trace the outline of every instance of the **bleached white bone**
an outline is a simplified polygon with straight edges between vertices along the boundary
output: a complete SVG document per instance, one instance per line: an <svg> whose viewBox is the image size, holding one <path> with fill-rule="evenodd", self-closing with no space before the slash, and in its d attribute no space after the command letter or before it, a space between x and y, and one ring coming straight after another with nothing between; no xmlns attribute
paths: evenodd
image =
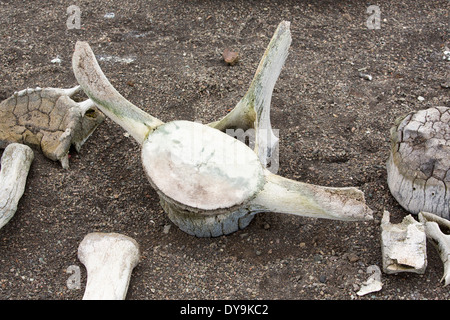
<svg viewBox="0 0 450 320"><path fill-rule="evenodd" d="M402 272L411 272L420 274L424 273L427 266L426 239L425 229L422 223L418 222L410 215L406 216L401 223L396 224L390 223L390 215L388 211L384 211L383 217L381 223L381 248L383 264L383 271L388 274L392 274Z"/></svg>
<svg viewBox="0 0 450 320"><path fill-rule="evenodd" d="M90 99L85 99L87 100L77 103L77 104L80 110L82 116L85 116L86 112L94 107L95 107L95 103Z"/></svg>
<svg viewBox="0 0 450 320"><path fill-rule="evenodd" d="M434 214L423 211L419 213L419 220L425 224L425 230L427 236L435 246L439 253L444 266L444 271L443 278L440 280L444 282L444 286L450 285L450 221L443 218Z"/></svg>
<svg viewBox="0 0 450 320"><path fill-rule="evenodd" d="M24 192L27 178L31 164L34 158L34 154L30 147L22 144L12 143L7 146L4 151L1 160L0 183L0 229L9 222L16 212L18 204Z"/></svg>
<svg viewBox="0 0 450 320"><path fill-rule="evenodd" d="M87 234L80 244L78 250L78 258L85 266L87 270L87 282L83 300L124 300L127 292L132 271L134 267L138 264L140 256L139 246L135 240L127 236L116 233L100 233L96 232Z"/></svg>
<svg viewBox="0 0 450 320"><path fill-rule="evenodd" d="M381 271L379 267L375 265L372 265L367 268L366 273L371 274L369 278L365 281L360 289L357 293L360 296L366 295L366 294L379 291L382 289L383 285L381 279Z"/></svg>
<svg viewBox="0 0 450 320"><path fill-rule="evenodd" d="M141 110L128 101L113 88L101 70L89 45L85 42L77 42L72 62L75 76L84 91L104 113L130 133L141 146L142 163L150 183L158 193L163 207L172 221L184 231L199 236L219 236L247 227L256 212L276 212L331 219L355 221L372 219L372 211L365 204L364 194L356 188L332 188L310 185L281 177L265 169L256 153L245 144L210 126L188 121L175 121L164 123ZM277 30L282 31L289 28L289 24L283 22ZM283 37L273 37L277 41L285 41ZM276 50L277 44L271 43L271 50ZM261 94L255 89L254 94Z"/></svg>

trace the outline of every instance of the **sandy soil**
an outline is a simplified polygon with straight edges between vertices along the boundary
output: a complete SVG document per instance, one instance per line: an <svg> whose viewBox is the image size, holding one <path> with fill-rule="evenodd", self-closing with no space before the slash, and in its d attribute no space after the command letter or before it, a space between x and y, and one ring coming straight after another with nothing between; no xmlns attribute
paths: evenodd
<svg viewBox="0 0 450 320"><path fill-rule="evenodd" d="M385 165L389 150L389 129L396 118L411 111L439 105L449 106L449 62L443 59L443 53L449 45L449 4L447 0L376 1L381 13L380 29L371 30L366 26L368 1L179 1L105 1L34 1L0 0L0 99L6 99L15 91L30 87L71 87L77 84L71 69L71 56L77 40L87 40L98 57L107 57L99 63L112 84L133 103L165 122L181 119L209 122L224 116L244 94L262 55L278 23L283 20L290 20L293 41L287 61L273 93L271 116L273 127L280 130L280 175L314 184L339 187L356 186L365 192L367 203L373 209L375 220L368 222L337 222L270 213L258 215L247 228L227 236L215 238L196 238L184 233L172 224L161 208L156 194L147 181L140 163L139 146L109 119L102 123L79 152L71 154L69 171L45 158L36 150L25 192L14 218L0 230L0 300L79 300L83 296L87 273L77 257L77 248L84 236L91 232L119 232L134 238L141 246L141 260L133 272L127 296L130 300L178 299L389 300L450 299L450 290L440 283L443 267L436 250L428 245L428 266L424 275L409 273L382 276L383 290L360 297L356 293L369 276L365 271L369 265L381 266L380 221L384 209L390 211L393 222L399 222L407 214L391 196L387 186ZM81 9L80 29L67 29L67 7L73 4ZM75 265L81 269L81 289L68 289L68 267ZM222 51L227 48L240 52L240 63L230 67L222 61ZM360 77L360 72L372 75L372 82ZM59 56L61 63L50 62Z"/></svg>

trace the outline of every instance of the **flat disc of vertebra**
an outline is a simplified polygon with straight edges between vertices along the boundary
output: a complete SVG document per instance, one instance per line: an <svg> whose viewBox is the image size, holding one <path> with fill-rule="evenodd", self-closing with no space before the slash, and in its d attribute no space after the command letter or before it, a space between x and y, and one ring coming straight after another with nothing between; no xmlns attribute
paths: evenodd
<svg viewBox="0 0 450 320"><path fill-rule="evenodd" d="M192 210L197 210L205 212L229 208L242 204L249 200L262 189L265 180L262 166L255 152L243 143L220 131L196 122L184 121L175 121L159 126L144 142L142 148L142 156L143 166L149 179L155 188L165 196Z"/></svg>
<svg viewBox="0 0 450 320"><path fill-rule="evenodd" d="M398 120L391 130L391 154L387 166L389 187L396 200L406 209L412 213L416 214L422 211L430 212L449 219L450 207L450 194L449 190L450 184L450 107L435 107L418 111Z"/></svg>

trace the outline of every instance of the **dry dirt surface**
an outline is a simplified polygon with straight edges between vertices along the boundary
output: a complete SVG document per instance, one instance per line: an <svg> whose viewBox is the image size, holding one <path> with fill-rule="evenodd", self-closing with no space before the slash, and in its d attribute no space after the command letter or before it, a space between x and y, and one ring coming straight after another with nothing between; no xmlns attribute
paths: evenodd
<svg viewBox="0 0 450 320"><path fill-rule="evenodd" d="M278 23L285 19L291 22L292 42L288 59L274 90L271 113L272 124L280 136L279 175L314 184L337 187L356 186L365 192L367 202L374 212L374 220L369 222L341 222L270 213L257 215L248 227L230 235L214 238L197 238L184 233L172 224L160 207L158 197L147 181L140 162L139 145L109 118L100 125L78 153L71 152L70 169L64 171L59 163L50 161L36 150L24 194L13 219L0 230L0 300L81 300L86 282L86 270L77 257L77 249L84 236L91 232L118 232L134 238L141 247L141 260L132 273L127 300L258 300L449 300L450 290L440 282L444 268L436 250L428 243L428 265L425 274L404 273L393 275L382 274L383 290L359 297L357 292L369 277L365 270L372 264L381 267L380 222L383 210L388 210L394 223L400 222L408 213L395 202L387 186L385 165L389 150L389 130L396 118L409 112L434 106L449 106L449 61L443 58L449 46L449 2L445 0L389 1L326 0L296 1L136 1L101 0L75 1L40 1L0 0L0 100L28 87L71 87L77 84L72 71L71 58L77 40L88 40L110 82L130 101L165 122L183 119L207 123L223 117L245 93L263 53ZM69 5L77 5L81 11L80 28L68 28ZM369 4L380 8L380 29L368 29ZM67 285L73 265L81 270L81 288L73 289ZM226 48L239 52L239 62L231 66L223 62L222 53ZM372 81L359 76L361 72L372 76Z"/></svg>

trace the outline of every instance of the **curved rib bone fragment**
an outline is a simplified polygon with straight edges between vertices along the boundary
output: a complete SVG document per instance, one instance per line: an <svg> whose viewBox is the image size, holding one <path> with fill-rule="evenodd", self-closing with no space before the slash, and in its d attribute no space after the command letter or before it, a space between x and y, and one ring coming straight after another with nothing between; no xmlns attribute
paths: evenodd
<svg viewBox="0 0 450 320"><path fill-rule="evenodd" d="M0 229L9 222L16 212L18 204L25 190L26 181L31 164L34 158L34 154L30 147L22 144L12 143L7 146L4 151L1 160L0 183Z"/></svg>
<svg viewBox="0 0 450 320"><path fill-rule="evenodd" d="M425 229L422 223L418 222L410 215L406 216L401 223L395 224L390 223L389 212L384 211L381 226L381 247L383 263L383 271L388 274L393 274L401 272L411 272L420 274L424 273L427 266L426 243L426 238Z"/></svg>
<svg viewBox="0 0 450 320"><path fill-rule="evenodd" d="M51 88L45 88L25 89L16 93L0 104L0 147L4 148L10 143L22 143L42 151L45 156L54 161L60 161L64 168L69 168L68 155L71 145L75 146L76 150L80 151L81 147L105 117L95 106L94 102L89 99L80 103L76 102L70 98L80 90L80 85L69 89Z"/></svg>
<svg viewBox="0 0 450 320"><path fill-rule="evenodd" d="M409 114L405 117L399 118L391 129L391 150L389 159L387 163L388 183L391 193L401 206L413 214L417 214L421 211L433 213L447 219L450 219L450 174L450 107L434 107Z"/></svg>
<svg viewBox="0 0 450 320"><path fill-rule="evenodd" d="M431 213L425 212L419 212L419 219L425 226L425 231L427 236L432 242L435 246L438 251L444 266L444 273L441 281L443 281L445 286L450 285L450 221Z"/></svg>
<svg viewBox="0 0 450 320"><path fill-rule="evenodd" d="M84 42L77 42L73 59L74 74L86 94L97 104L100 109L132 134L141 145L141 158L144 169L151 184L158 193L163 207L172 221L185 232L198 236L218 236L233 232L248 225L256 212L273 211L324 218L344 220L372 220L372 211L366 206L362 192L354 188L329 188L304 184L277 176L267 171L256 153L242 142L210 126L188 121L174 121L165 123L147 114L128 102L113 88L102 72L89 45Z"/></svg>
<svg viewBox="0 0 450 320"><path fill-rule="evenodd" d="M255 151L258 155L263 166L267 167L278 144L278 139L272 129L270 119L270 108L273 89L288 55L288 51L291 43L290 24L288 21L284 21L279 24L260 62L256 72L248 90L244 96L237 104L232 111L221 120L208 124L213 127L224 132L228 129L241 129L245 131L249 129L255 129Z"/></svg>
<svg viewBox="0 0 450 320"><path fill-rule="evenodd" d="M81 242L78 249L78 258L85 266L87 270L87 282L83 300L124 300L126 296L132 271L139 261L140 255L139 246L135 240L127 236L116 233L89 233Z"/></svg>

